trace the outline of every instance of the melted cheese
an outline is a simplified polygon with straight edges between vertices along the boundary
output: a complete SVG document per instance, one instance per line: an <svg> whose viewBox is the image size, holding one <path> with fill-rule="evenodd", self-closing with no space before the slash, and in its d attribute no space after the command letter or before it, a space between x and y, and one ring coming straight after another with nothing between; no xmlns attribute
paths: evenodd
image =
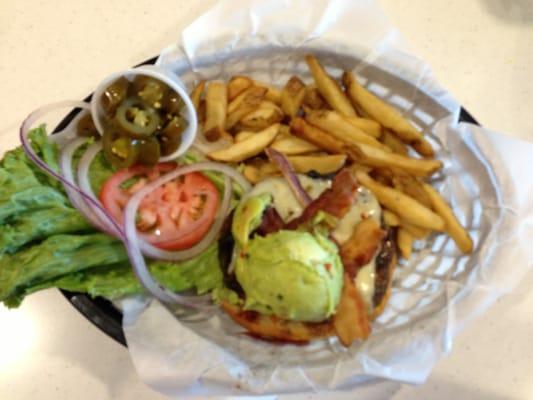
<svg viewBox="0 0 533 400"><path fill-rule="evenodd" d="M379 224L381 220L381 208L375 196L367 189L359 186L356 203L339 222L332 235L339 244L345 243L350 237L356 225L364 218L374 218ZM274 207L285 222L300 215L303 209L284 178L270 178L262 181L253 188L249 195L256 195L267 193L272 194ZM374 290L376 254L371 261L360 269L355 279L356 286L370 313L372 309ZM298 175L300 182L312 199L316 199L323 191L331 187L331 180L313 179L303 175Z"/></svg>
<svg viewBox="0 0 533 400"><path fill-rule="evenodd" d="M303 212L303 208L299 203L285 179L281 178L270 178L262 181L255 186L250 193L251 196L267 193L272 195L274 207L281 217L285 222L298 216ZM302 186L313 200L317 198L320 194L331 186L331 181L320 179L313 179L303 175L297 175Z"/></svg>
<svg viewBox="0 0 533 400"><path fill-rule="evenodd" d="M353 206L339 222L332 235L339 244L345 243L351 236L355 227L362 219L371 218L375 219L379 224L381 220L381 208L375 196L367 189L359 186L356 204Z"/></svg>
<svg viewBox="0 0 533 400"><path fill-rule="evenodd" d="M373 307L373 299L375 284L374 284L376 275L375 271L376 259L377 253L371 261L360 269L355 279L355 284L361 296L367 307L367 311L371 314Z"/></svg>

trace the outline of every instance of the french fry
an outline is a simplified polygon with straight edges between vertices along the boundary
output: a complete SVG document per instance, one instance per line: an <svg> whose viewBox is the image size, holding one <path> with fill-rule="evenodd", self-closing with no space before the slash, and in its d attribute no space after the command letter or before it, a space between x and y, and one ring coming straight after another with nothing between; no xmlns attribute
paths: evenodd
<svg viewBox="0 0 533 400"><path fill-rule="evenodd" d="M362 109L385 127L390 129L397 133L400 139L405 142L412 145L419 154L430 157L434 155L434 151L430 143L426 141L421 132L420 132L394 108L370 92L358 83L351 72L345 71L343 75L343 82L346 88L348 95L353 102L358 104Z"/></svg>
<svg viewBox="0 0 533 400"><path fill-rule="evenodd" d="M190 94L191 101L196 109L197 113L199 113L200 103L203 91L206 83L205 80L201 80L193 89Z"/></svg>
<svg viewBox="0 0 533 400"><path fill-rule="evenodd" d="M345 117L349 122L367 134L375 138L379 138L382 132L382 128L380 124L372 119L356 117Z"/></svg>
<svg viewBox="0 0 533 400"><path fill-rule="evenodd" d="M311 171L314 171L322 175L333 173L341 169L345 164L347 156L343 154L337 155L309 156L308 155L298 156L289 156L287 157L296 172L301 173L307 173Z"/></svg>
<svg viewBox="0 0 533 400"><path fill-rule="evenodd" d="M291 117L296 116L301 106L306 92L305 91L306 88L304 83L297 76L292 76L288 81L284 87L281 93L281 108L285 114Z"/></svg>
<svg viewBox="0 0 533 400"><path fill-rule="evenodd" d="M225 84L217 81L212 81L207 87L205 99L206 101L206 120L204 126L204 135L208 141L215 141L224 136L225 130L225 125L227 109L227 89Z"/></svg>
<svg viewBox="0 0 533 400"><path fill-rule="evenodd" d="M401 171L395 171L393 174L392 181L393 185L396 189L400 190L406 194L413 198L428 208L432 209L432 203L430 198L424 189L421 182L414 177Z"/></svg>
<svg viewBox="0 0 533 400"><path fill-rule="evenodd" d="M320 129L308 123L303 118L293 118L290 125L291 131L294 135L299 137L312 143L316 146L325 150L330 153L344 153L345 144L341 141Z"/></svg>
<svg viewBox="0 0 533 400"><path fill-rule="evenodd" d="M263 82L258 81L254 81L255 85L266 89L265 98L266 99L276 104L276 105L280 105L281 103L281 90L278 89L270 85Z"/></svg>
<svg viewBox="0 0 533 400"><path fill-rule="evenodd" d="M467 231L462 227L449 206L435 189L428 184L424 184L423 187L430 198L434 209L445 221L445 230L451 237L462 252L466 254L471 253L473 249L473 242Z"/></svg>
<svg viewBox="0 0 533 400"><path fill-rule="evenodd" d="M384 145L388 147L395 153L407 156L408 152L407 146L391 132L385 129L382 135L381 139Z"/></svg>
<svg viewBox="0 0 533 400"><path fill-rule="evenodd" d="M360 183L374 193L380 203L398 215L401 219L421 227L436 231L443 231L445 226L444 220L438 215L412 198L397 190L380 184L361 171L357 171L356 176Z"/></svg>
<svg viewBox="0 0 533 400"><path fill-rule="evenodd" d="M277 105L271 101L267 100L262 100L259 106L261 108L272 108L280 111L281 112L282 112L281 108Z"/></svg>
<svg viewBox="0 0 533 400"><path fill-rule="evenodd" d="M239 162L256 155L262 152L275 138L279 131L280 124L275 124L262 131L255 133L254 136L233 144L227 148L209 153L208 156L212 159L219 161L232 162Z"/></svg>
<svg viewBox="0 0 533 400"><path fill-rule="evenodd" d="M241 131L235 135L235 142L240 142L249 138L257 134L255 133L257 132L247 131Z"/></svg>
<svg viewBox="0 0 533 400"><path fill-rule="evenodd" d="M253 111L245 116L240 120L240 127L244 129L259 131L265 129L273 124L281 121L283 117L283 113L279 109L271 108L258 108L257 110Z"/></svg>
<svg viewBox="0 0 533 400"><path fill-rule="evenodd" d="M384 151L380 149L364 144L358 144L357 147L364 157L364 163L376 167L396 167L409 173L416 176L429 176L438 170L442 167L442 161L431 159L417 159L408 157L394 153Z"/></svg>
<svg viewBox="0 0 533 400"><path fill-rule="evenodd" d="M315 110L306 114L305 118L307 122L331 134L340 140L350 144L356 144L363 143L380 149L384 151L391 151L387 147L374 138L355 126L337 112L328 110Z"/></svg>
<svg viewBox="0 0 533 400"><path fill-rule="evenodd" d="M316 152L320 150L317 146L305 140L293 135L287 135L281 131L281 128L276 140L272 143L271 147L281 153L288 155L299 155L309 153Z"/></svg>
<svg viewBox="0 0 533 400"><path fill-rule="evenodd" d="M322 66L315 57L311 55L307 55L305 58L320 94L321 94L330 106L341 114L347 116L357 116L357 115L352 105L347 97L334 80L330 77Z"/></svg>
<svg viewBox="0 0 533 400"><path fill-rule="evenodd" d="M403 258L407 259L411 256L413 242L413 238L410 233L406 229L400 228L397 233L397 241L398 247Z"/></svg>
<svg viewBox="0 0 533 400"><path fill-rule="evenodd" d="M243 170L243 174L248 181L253 184L255 184L261 180L261 175L259 170L256 166L250 165L245 165L244 169Z"/></svg>
<svg viewBox="0 0 533 400"><path fill-rule="evenodd" d="M355 173L355 172L360 171L366 174L371 173L369 172L373 169L371 167L355 162L351 164L348 168Z"/></svg>
<svg viewBox="0 0 533 400"><path fill-rule="evenodd" d="M346 155L323 155L321 156L288 156L287 158L296 173L307 173L314 171L322 175L325 175L333 173L341 169L345 163L346 159ZM258 167L262 177L269 176L278 175L280 171L277 166L271 163L264 163Z"/></svg>
<svg viewBox="0 0 533 400"><path fill-rule="evenodd" d="M252 86L242 92L229 103L227 107L227 113L231 113L238 109L247 97L248 96L253 95L254 97L258 97L265 96L267 89L263 87Z"/></svg>
<svg viewBox="0 0 533 400"><path fill-rule="evenodd" d="M263 89L259 88L253 88L245 92L239 105L236 109L228 113L225 126L226 130L232 129L240 120L246 116L259 108L262 102L265 93Z"/></svg>
<svg viewBox="0 0 533 400"><path fill-rule="evenodd" d="M253 80L245 76L234 76L229 80L228 85L228 101L232 101L234 99L240 94L253 85Z"/></svg>
<svg viewBox="0 0 533 400"><path fill-rule="evenodd" d="M340 341L344 346L349 347L355 339L366 339L370 334L371 329L365 304L360 295L352 279L345 273L343 287L340 301L337 307L337 310L333 317L333 324L335 332Z"/></svg>
<svg viewBox="0 0 533 400"><path fill-rule="evenodd" d="M371 177L377 181L387 186L393 186L392 181L393 176L394 176L390 168L384 167L375 167L377 168L372 168L372 170L370 174Z"/></svg>
<svg viewBox="0 0 533 400"><path fill-rule="evenodd" d="M206 104L205 99L201 99L199 103L199 106L197 110L197 114L199 123L203 125L205 123L206 117Z"/></svg>
<svg viewBox="0 0 533 400"><path fill-rule="evenodd" d="M303 103L308 108L316 110L319 109L328 109L329 107L324 99L320 94L317 87L314 85L308 85L306 88Z"/></svg>
<svg viewBox="0 0 533 400"><path fill-rule="evenodd" d="M389 210L385 209L384 209L382 213L384 222L388 226L395 227L400 225L400 219L396 214Z"/></svg>
<svg viewBox="0 0 533 400"><path fill-rule="evenodd" d="M291 133L290 126L283 124L280 127L280 131L276 139L279 139L287 137L294 137Z"/></svg>
<svg viewBox="0 0 533 400"><path fill-rule="evenodd" d="M424 239L428 236L430 232L429 230L415 225L405 221L400 221L400 226L406 231L415 239L420 240Z"/></svg>

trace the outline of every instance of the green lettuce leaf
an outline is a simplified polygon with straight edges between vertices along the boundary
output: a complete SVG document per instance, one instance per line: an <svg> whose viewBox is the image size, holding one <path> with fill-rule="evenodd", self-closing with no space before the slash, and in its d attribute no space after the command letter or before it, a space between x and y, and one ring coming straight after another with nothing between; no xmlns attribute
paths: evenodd
<svg viewBox="0 0 533 400"><path fill-rule="evenodd" d="M41 243L20 251L14 254L3 254L0 258L0 301L20 292L26 287L38 284L51 279L70 273L78 272L93 267L113 264L126 261L127 255L121 242L104 234L97 233L84 235L55 235L48 238Z"/></svg>
<svg viewBox="0 0 533 400"><path fill-rule="evenodd" d="M39 290L53 287L100 296L112 300L128 295L142 293L142 289L131 270L125 249L120 241L95 231L78 211L72 207L60 183L43 172L28 159L22 149L18 148L5 154L0 164L0 300L9 306L17 306L25 296ZM157 279L172 290L179 291L195 288L198 293L206 293L222 286L222 275L218 260L218 246L216 242L207 250L195 258L179 263L153 261L148 264ZM30 133L33 148L46 163L58 171L58 148L47 139L45 127L41 126ZM115 172L100 153L91 164L90 177L94 192L98 193L102 185ZM74 155L74 167L81 154L82 150Z"/></svg>
<svg viewBox="0 0 533 400"><path fill-rule="evenodd" d="M11 307L18 306L25 296L37 291L53 287L75 292L87 293L93 297L100 296L112 301L126 296L139 294L143 293L143 289L134 274L128 262L122 262L116 264L92 268L64 275L57 278L48 280L42 283L26 287L4 300L5 304ZM152 262L149 267L154 277L170 289L177 292L195 288L199 295L223 287L223 278L218 261L218 245L213 244L203 253L189 260L179 263Z"/></svg>

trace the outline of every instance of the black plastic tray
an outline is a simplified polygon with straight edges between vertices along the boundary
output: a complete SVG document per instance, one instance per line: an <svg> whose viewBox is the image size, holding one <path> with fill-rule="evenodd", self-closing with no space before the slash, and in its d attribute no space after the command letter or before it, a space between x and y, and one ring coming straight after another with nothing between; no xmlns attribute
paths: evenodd
<svg viewBox="0 0 533 400"><path fill-rule="evenodd" d="M122 313L110 302L102 298L92 298L86 294L81 293L77 293L61 290L62 293L69 302L82 314L97 327L120 344L127 346L122 326ZM74 110L65 117L59 124L54 131L54 133L59 131L68 125L71 121L81 110ZM461 108L459 120L463 122L478 123L464 108ZM157 58L157 56L139 64L137 66L141 65L154 64ZM84 101L90 101L92 95L89 95Z"/></svg>

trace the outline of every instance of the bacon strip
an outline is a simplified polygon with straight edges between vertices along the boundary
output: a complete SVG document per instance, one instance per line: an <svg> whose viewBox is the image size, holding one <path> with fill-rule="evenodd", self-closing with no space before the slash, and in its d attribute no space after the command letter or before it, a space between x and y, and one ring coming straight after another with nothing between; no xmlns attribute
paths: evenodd
<svg viewBox="0 0 533 400"><path fill-rule="evenodd" d="M264 236L268 234L277 232L284 227L284 223L281 217L274 207L268 207L265 211L263 215L261 224L256 231L259 235Z"/></svg>
<svg viewBox="0 0 533 400"><path fill-rule="evenodd" d="M340 247L340 254L344 267L345 271L351 279L355 278L360 268L370 262L379 249L386 233L374 219L368 218L357 224L350 238Z"/></svg>
<svg viewBox="0 0 533 400"><path fill-rule="evenodd" d="M296 229L302 224L313 219L316 214L321 210L338 218L342 218L349 210L356 200L357 194L358 183L354 175L347 169L343 169L337 174L333 180L332 187L324 192L316 199L311 202L304 210L300 216L288 222L285 227L287 229Z"/></svg>

